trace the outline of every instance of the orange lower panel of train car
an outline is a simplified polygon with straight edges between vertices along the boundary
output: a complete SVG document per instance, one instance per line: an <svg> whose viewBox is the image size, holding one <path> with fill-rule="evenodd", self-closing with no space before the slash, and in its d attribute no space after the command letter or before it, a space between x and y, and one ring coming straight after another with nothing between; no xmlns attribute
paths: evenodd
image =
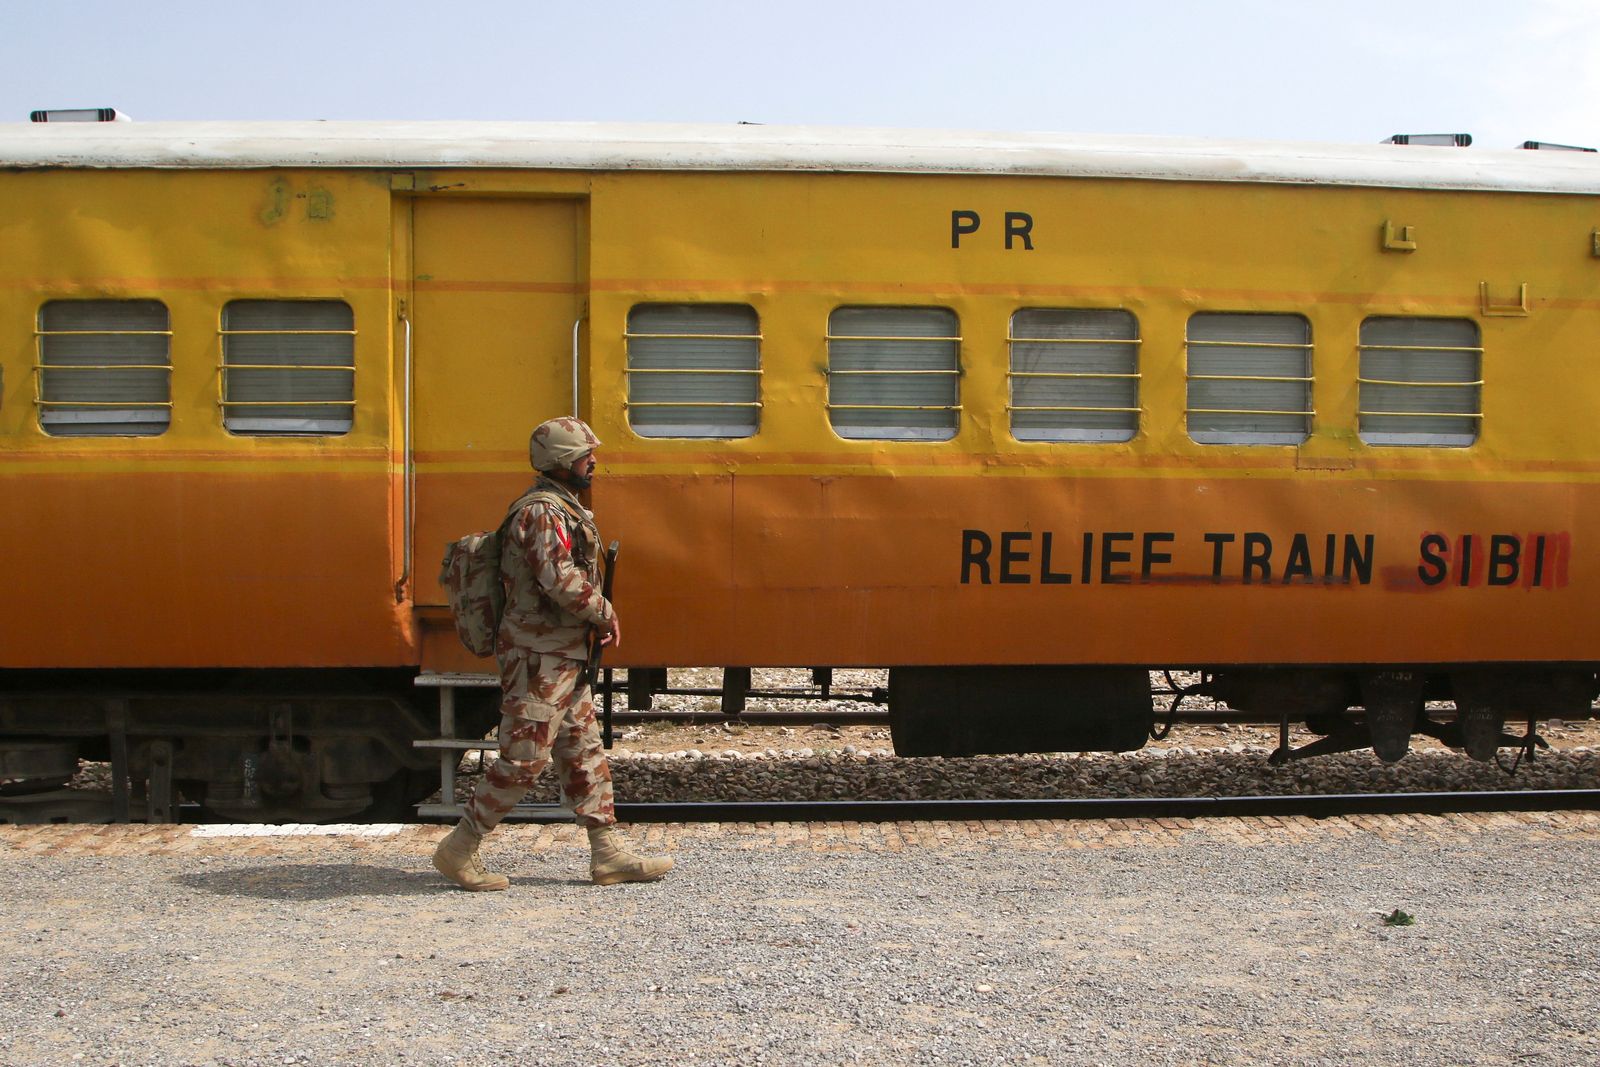
<svg viewBox="0 0 1600 1067"><path fill-rule="evenodd" d="M12 505L0 510L0 542L20 550L10 567L0 640L0 666L49 668L401 666L415 662L409 608L396 605L389 527L391 484L386 474L309 471L301 473L142 472L125 463L113 474L14 474L0 479L0 496Z"/></svg>
<svg viewBox="0 0 1600 1067"><path fill-rule="evenodd" d="M1592 488L1582 484L1145 477L630 475L603 477L594 500L604 537L623 542L617 596L627 635L617 665L1107 664L1593 662L1600 644L1594 589L1582 552L1600 526ZM7 614L0 644L7 667L239 666L425 666L437 669L483 669L458 649L435 587L436 558L446 540L494 523L522 480L506 475L441 475L419 481L419 497L438 506L416 537L416 586L429 640L414 633L411 606L395 604L389 480L379 474L267 474L120 473L115 477L14 474L0 492L29 505L0 513L6 543L24 548L8 580L10 604L30 605L26 616Z"/></svg>

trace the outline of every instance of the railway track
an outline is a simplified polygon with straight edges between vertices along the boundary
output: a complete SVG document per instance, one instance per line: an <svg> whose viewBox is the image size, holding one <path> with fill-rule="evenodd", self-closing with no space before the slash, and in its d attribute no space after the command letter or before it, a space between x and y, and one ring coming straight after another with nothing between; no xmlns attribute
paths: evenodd
<svg viewBox="0 0 1600 1067"><path fill-rule="evenodd" d="M944 800L697 802L619 803L616 809L620 821L637 823L756 822L859 822L1144 818L1188 818L1256 816L1300 816L1316 818L1361 814L1442 814L1477 812L1600 809L1600 789L1532 790L1320 794L1253 796ZM550 804L515 808L508 819L538 822L570 821L572 812Z"/></svg>
<svg viewBox="0 0 1600 1067"><path fill-rule="evenodd" d="M795 823L1209 817L1527 811L1600 808L1590 735L1556 722L1554 738L1571 750L1550 752L1558 762L1514 789L1500 789L1465 761L1441 767L1426 748L1390 774L1378 774L1358 759L1340 756L1279 768L1263 746L1288 741L1262 730L1203 737L1200 743L1224 746L1178 757L1159 741L1149 753L1173 759L1065 761L1077 770L1060 776L1053 761L988 758L953 760L928 772L919 761L885 759L887 752L849 747L884 741L884 735L799 734L791 729L760 731L765 727L835 724L853 727L882 726L884 712L815 707L750 708L741 715L673 707L616 714L618 727L655 720L678 728L635 735L619 766L622 819L640 823L791 822ZM160 819L142 803L123 805L121 819L108 791L92 777L71 788L24 794L0 790L0 824L103 823ZM1262 721L1264 717L1213 707L1179 708L1177 721L1198 726ZM725 739L742 749L701 756L692 746L716 747L724 736L685 732L685 725L740 724L752 728ZM525 804L514 817L551 824L572 818L557 805ZM174 796L173 822L218 821ZM420 820L451 819L458 810L442 803L425 803ZM1009 788L991 791L983 784L994 775L1006 778ZM708 687L684 687L679 691L698 696L715 692ZM377 822L398 818L398 811L372 815Z"/></svg>
<svg viewBox="0 0 1600 1067"><path fill-rule="evenodd" d="M1121 818L1158 819L1264 816L1328 817L1363 814L1433 814L1573 810L1600 810L1600 789L1555 789L1184 797L1103 797L998 799L648 802L617 804L618 819L627 823L902 822ZM105 799L89 794L67 799L20 796L0 796L0 823L22 824L108 822ZM506 820L539 823L570 822L573 812L560 806L524 804L514 808ZM185 804L177 814L177 822L207 822L199 806ZM418 821L437 821L451 817L439 816Z"/></svg>

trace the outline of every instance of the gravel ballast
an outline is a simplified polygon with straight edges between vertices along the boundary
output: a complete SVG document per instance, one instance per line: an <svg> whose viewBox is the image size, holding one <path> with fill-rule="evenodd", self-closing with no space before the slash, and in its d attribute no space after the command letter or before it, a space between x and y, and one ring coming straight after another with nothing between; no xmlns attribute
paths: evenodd
<svg viewBox="0 0 1600 1067"><path fill-rule="evenodd" d="M472 895L445 886L426 863L440 828L403 828L393 838L231 839L215 828L41 829L85 835L57 854L26 851L29 830L0 827L0 907L8 991L0 1007L0 1062L23 1064L507 1064L841 1064L1145 1064L1190 1063L1563 1064L1595 1061L1600 921L1592 900L1600 877L1600 822L1535 815L1295 821L1216 819L1145 836L1104 822L1098 838L1078 824L939 825L934 844L903 844L891 828L661 827L681 865L665 882L598 889L584 881L584 852L570 828L505 827L489 841L488 859L514 879L510 892ZM1397 908L1415 917L1409 927L1384 924ZM159 833L173 851L139 850Z"/></svg>
<svg viewBox="0 0 1600 1067"><path fill-rule="evenodd" d="M887 754L816 753L805 750L752 757L733 753L630 756L611 760L617 795L623 801L872 800L1107 797L1251 796L1338 793L1600 788L1600 754L1584 748L1543 755L1511 775L1492 764L1475 763L1451 752L1417 753L1394 765L1382 764L1366 751L1277 766L1267 764L1267 748L1248 748L1237 752L1160 749L1120 756L927 758L899 759ZM540 795L553 801L555 786L550 775Z"/></svg>

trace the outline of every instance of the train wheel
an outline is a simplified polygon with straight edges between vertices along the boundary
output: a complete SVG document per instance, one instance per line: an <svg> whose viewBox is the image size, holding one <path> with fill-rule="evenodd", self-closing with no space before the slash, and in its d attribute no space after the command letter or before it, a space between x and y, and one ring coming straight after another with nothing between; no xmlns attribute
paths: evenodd
<svg viewBox="0 0 1600 1067"><path fill-rule="evenodd" d="M1465 753L1472 759L1479 762L1488 762L1494 758L1500 746L1505 724L1505 716L1491 706L1470 704L1461 708L1458 702L1462 744Z"/></svg>
<svg viewBox="0 0 1600 1067"><path fill-rule="evenodd" d="M1516 705L1519 697L1527 698L1529 688L1525 682L1520 686L1513 676L1503 672L1463 670L1451 673L1451 686L1456 706L1459 743L1469 757L1480 762L1492 760L1500 747L1508 708Z"/></svg>
<svg viewBox="0 0 1600 1067"><path fill-rule="evenodd" d="M77 742L22 739L7 739L0 742L0 793L30 793L64 787L77 770L79 755Z"/></svg>
<svg viewBox="0 0 1600 1067"><path fill-rule="evenodd" d="M1366 719L1373 749L1378 758L1388 764L1403 759L1409 749L1409 742L1422 708L1422 676L1412 671L1383 671L1362 675L1361 682L1362 697L1366 710Z"/></svg>

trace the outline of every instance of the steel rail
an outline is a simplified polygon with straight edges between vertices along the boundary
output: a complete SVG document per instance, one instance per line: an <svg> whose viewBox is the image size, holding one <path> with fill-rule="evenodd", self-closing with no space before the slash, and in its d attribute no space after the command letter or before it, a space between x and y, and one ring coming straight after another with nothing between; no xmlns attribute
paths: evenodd
<svg viewBox="0 0 1600 1067"><path fill-rule="evenodd" d="M664 722L697 725L702 724L814 724L880 726L890 723L890 714L884 710L856 711L749 711L730 713L714 710L650 710L646 711L613 711L614 723ZM1236 724L1278 727L1279 719L1259 712L1237 711L1230 709L1195 709L1180 711L1174 720L1179 724L1198 725ZM1158 710L1157 715L1165 720L1169 713Z"/></svg>
<svg viewBox="0 0 1600 1067"><path fill-rule="evenodd" d="M918 800L888 800L617 803L618 821L636 823L790 822L863 822L1147 818L1193 818L1263 816L1300 816L1316 818L1364 814L1431 814L1600 809L1600 789L1186 797ZM554 805L518 805L506 818L537 823L567 822L573 818L571 811Z"/></svg>
<svg viewBox="0 0 1600 1067"><path fill-rule="evenodd" d="M1063 819L1068 820L1298 816L1318 819L1351 815L1447 814L1527 811L1600 810L1600 789L1559 789L1432 792L1188 797L1109 797L1005 799L873 800L617 803L616 814L623 823L816 822L912 822ZM108 798L99 792L59 790L48 793L0 796L0 824L105 823ZM572 810L555 805L518 804L505 820L543 824L571 822ZM197 804L180 804L178 823L199 824L211 821ZM431 814L415 817L419 823L457 817Z"/></svg>

